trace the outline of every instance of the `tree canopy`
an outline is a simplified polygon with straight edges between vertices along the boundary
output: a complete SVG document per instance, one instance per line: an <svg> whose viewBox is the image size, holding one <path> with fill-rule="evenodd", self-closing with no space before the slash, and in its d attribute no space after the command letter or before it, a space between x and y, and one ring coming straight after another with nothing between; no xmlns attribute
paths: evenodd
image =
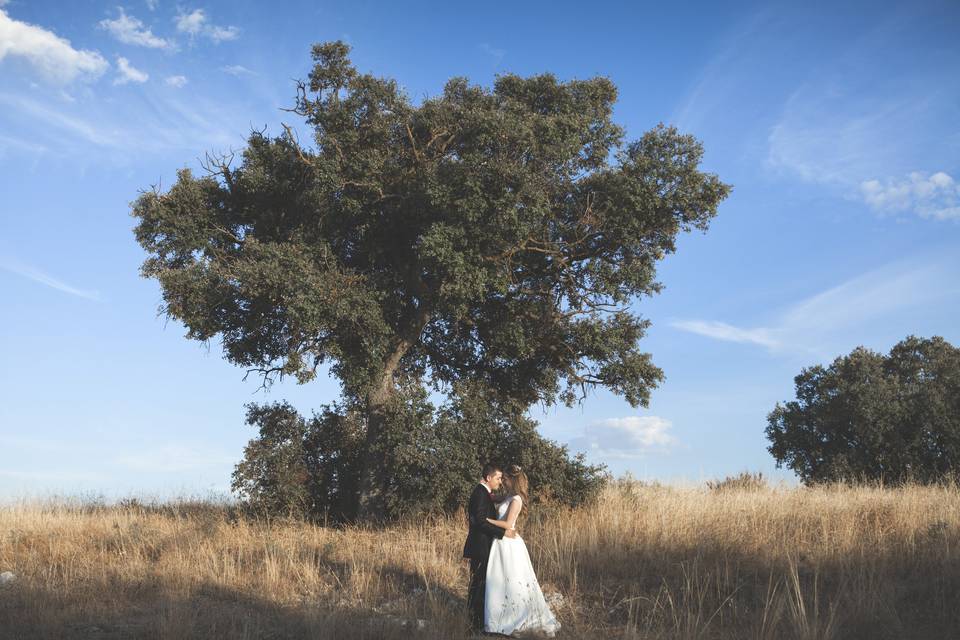
<svg viewBox="0 0 960 640"><path fill-rule="evenodd" d="M589 388L602 386L623 397L631 406L648 405L650 392L665 376L638 344L650 322L628 311L633 298L662 290L655 278L655 262L674 251L676 234L696 228L704 231L731 187L698 168L704 150L696 139L661 124L626 144L623 129L610 120L617 87L605 77L561 82L550 72L526 78L499 74L491 89L451 77L440 94L414 106L394 80L359 73L348 60L349 46L338 40L312 46L313 68L306 82L298 81L295 112L313 129L314 149L303 148L289 125L279 138L252 131L238 167L231 167L233 156L215 159L200 178L184 167L168 192L146 191L133 204L136 239L149 254L140 274L159 280L165 300L159 311L184 322L189 339L208 340L220 334L227 360L261 374L266 385L278 374L306 384L325 361L341 383L346 401L367 411L360 511L373 517L383 510L387 479L377 453L398 378L428 379L437 390L469 379L521 404L583 401Z"/></svg>
<svg viewBox="0 0 960 640"><path fill-rule="evenodd" d="M836 359L828 368L818 365L806 368L795 378L797 399L777 405L768 415L767 435L772 444L768 448L779 466L786 465L798 474L804 482L874 480L897 484L907 481L935 482L960 469L960 350L938 336L927 339L911 335L894 346L887 356L860 346L847 355Z"/></svg>

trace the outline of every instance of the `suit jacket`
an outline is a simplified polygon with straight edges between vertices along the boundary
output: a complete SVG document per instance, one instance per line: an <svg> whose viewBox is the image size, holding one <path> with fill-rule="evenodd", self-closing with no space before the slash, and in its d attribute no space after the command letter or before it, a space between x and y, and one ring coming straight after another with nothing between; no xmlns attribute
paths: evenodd
<svg viewBox="0 0 960 640"><path fill-rule="evenodd" d="M467 538L464 545L463 557L481 560L486 560L489 556L490 548L494 538L502 539L505 533L504 529L486 521L487 517L496 519L497 515L496 507L488 490L483 484L477 484L470 497L467 512L469 527Z"/></svg>

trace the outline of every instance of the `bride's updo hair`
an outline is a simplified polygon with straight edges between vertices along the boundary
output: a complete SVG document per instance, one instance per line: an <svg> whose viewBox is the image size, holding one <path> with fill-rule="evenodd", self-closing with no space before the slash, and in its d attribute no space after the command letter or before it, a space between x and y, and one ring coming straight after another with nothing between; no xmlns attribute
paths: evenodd
<svg viewBox="0 0 960 640"><path fill-rule="evenodd" d="M527 512L529 499L528 498L529 482L526 474L520 466L514 464L506 467L503 471L503 485L505 490L508 495L520 495L522 500L522 506L521 513Z"/></svg>

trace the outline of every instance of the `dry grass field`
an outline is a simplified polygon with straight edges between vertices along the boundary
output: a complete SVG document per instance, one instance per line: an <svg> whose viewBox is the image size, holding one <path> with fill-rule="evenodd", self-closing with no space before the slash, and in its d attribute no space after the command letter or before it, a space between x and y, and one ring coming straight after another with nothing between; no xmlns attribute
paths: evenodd
<svg viewBox="0 0 960 640"><path fill-rule="evenodd" d="M588 508L536 511L520 525L544 590L554 600L563 638L780 639L960 639L960 492L955 484L897 489L828 487L712 490L706 487L672 487L620 481L606 489L598 503ZM13 571L18 578L0 589L0 638L445 638L466 638L464 602L469 569L459 558L465 531L462 517L407 523L384 530L323 527L294 522L250 520L229 505L195 498L153 504L130 500L117 504L51 497L6 503L0 510L0 571Z"/></svg>

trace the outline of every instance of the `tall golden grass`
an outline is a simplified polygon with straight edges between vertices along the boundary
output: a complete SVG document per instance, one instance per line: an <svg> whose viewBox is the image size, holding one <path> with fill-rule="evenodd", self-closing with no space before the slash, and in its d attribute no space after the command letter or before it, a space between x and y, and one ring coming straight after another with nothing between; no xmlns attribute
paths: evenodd
<svg viewBox="0 0 960 640"><path fill-rule="evenodd" d="M894 488L833 486L723 489L650 485L624 479L614 483L589 507L537 509L520 526L545 593L552 598L566 638L787 639L960 639L960 493L956 484ZM0 590L0 637L7 638L466 638L467 565L459 558L466 530L462 515L402 523L385 529L317 526L295 521L250 519L230 505L192 498L152 504L132 499L116 505L57 497L16 501L0 507L0 571L13 571L18 579Z"/></svg>

